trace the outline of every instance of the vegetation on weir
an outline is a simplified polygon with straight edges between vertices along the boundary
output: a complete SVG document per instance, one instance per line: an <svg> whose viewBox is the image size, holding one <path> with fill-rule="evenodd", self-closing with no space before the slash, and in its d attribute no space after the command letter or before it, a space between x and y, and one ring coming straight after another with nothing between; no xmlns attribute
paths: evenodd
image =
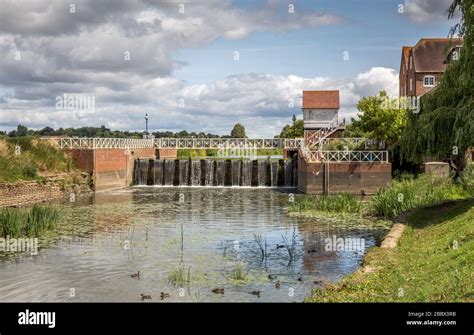
<svg viewBox="0 0 474 335"><path fill-rule="evenodd" d="M58 209L51 207L47 207L36 205L30 208L4 208L0 210L0 236L3 237L9 236L10 237L37 237L47 231L55 229L60 214Z"/></svg>
<svg viewBox="0 0 474 335"><path fill-rule="evenodd" d="M49 173L68 172L73 169L73 163L70 157L58 148L47 141L35 139L34 137L27 136L25 137L19 137L0 139L0 182L14 182L18 180L41 180L40 173Z"/></svg>
<svg viewBox="0 0 474 335"><path fill-rule="evenodd" d="M289 207L289 211L292 212L304 213L306 211L310 211L314 210L327 212L350 213L359 213L362 207L362 203L355 195L347 193L341 193L339 194L324 196L325 195L317 196L304 195L296 197L294 202L290 203Z"/></svg>
<svg viewBox="0 0 474 335"><path fill-rule="evenodd" d="M407 226L400 239L398 246L393 249L371 248L366 255L364 261L364 268L346 277L336 284L326 285L321 289L316 290L307 302L420 302L474 302L474 292L472 267L474 262L474 199L455 201L434 206L416 209L407 217Z"/></svg>

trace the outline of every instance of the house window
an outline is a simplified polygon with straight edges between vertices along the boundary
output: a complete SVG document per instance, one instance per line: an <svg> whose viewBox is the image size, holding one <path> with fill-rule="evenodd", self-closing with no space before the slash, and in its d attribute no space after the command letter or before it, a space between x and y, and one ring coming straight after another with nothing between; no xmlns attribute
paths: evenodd
<svg viewBox="0 0 474 335"><path fill-rule="evenodd" d="M310 111L308 113L308 120L312 120L313 118L313 113L314 112Z"/></svg>
<svg viewBox="0 0 474 335"><path fill-rule="evenodd" d="M423 77L423 81L424 87L434 87L435 85L435 77L431 75L427 76L425 76Z"/></svg>
<svg viewBox="0 0 474 335"><path fill-rule="evenodd" d="M413 80L414 79L410 78L409 85L409 91L412 92L413 90Z"/></svg>
<svg viewBox="0 0 474 335"><path fill-rule="evenodd" d="M410 56L410 69L414 68L413 67L413 58L414 57Z"/></svg>

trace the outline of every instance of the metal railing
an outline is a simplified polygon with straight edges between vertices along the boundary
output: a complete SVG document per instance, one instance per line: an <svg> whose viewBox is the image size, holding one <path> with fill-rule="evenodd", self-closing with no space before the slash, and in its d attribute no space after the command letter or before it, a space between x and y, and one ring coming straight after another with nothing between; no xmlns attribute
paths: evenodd
<svg viewBox="0 0 474 335"><path fill-rule="evenodd" d="M127 149L150 148L154 148L154 143L153 139L140 139L118 138L58 138L57 141L60 148L65 149Z"/></svg>
<svg viewBox="0 0 474 335"><path fill-rule="evenodd" d="M278 148L287 149L298 149L302 144L304 140L299 138L295 139L258 139L236 138L166 138L144 139L110 138L57 138L56 140L61 149L106 149L125 148L135 149L142 148L198 149L244 148L269 149L274 149Z"/></svg>
<svg viewBox="0 0 474 335"><path fill-rule="evenodd" d="M388 163L388 151L320 151L308 150L307 148L303 148L301 151L304 157L307 162L373 162Z"/></svg>

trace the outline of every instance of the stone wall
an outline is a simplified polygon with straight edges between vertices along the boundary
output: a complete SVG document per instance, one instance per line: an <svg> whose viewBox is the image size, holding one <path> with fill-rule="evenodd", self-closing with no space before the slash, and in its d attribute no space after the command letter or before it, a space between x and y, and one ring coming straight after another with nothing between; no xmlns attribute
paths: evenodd
<svg viewBox="0 0 474 335"><path fill-rule="evenodd" d="M13 183L0 183L0 207L21 206L39 202L43 202L68 196L72 193L76 194L90 192L89 179L87 175L74 173L72 174L65 174L47 177L45 181L20 181Z"/></svg>

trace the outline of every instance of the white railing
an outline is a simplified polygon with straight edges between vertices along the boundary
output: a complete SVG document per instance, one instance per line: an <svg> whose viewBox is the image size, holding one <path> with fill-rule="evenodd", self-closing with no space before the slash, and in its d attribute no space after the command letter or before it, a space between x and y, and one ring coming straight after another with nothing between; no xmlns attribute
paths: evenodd
<svg viewBox="0 0 474 335"><path fill-rule="evenodd" d="M301 150L302 154L307 162L375 162L388 163L388 151L323 151L309 150L306 148Z"/></svg>
<svg viewBox="0 0 474 335"><path fill-rule="evenodd" d="M284 149L296 149L300 147L304 141L303 139L258 139L236 138L166 138L144 139L108 138L57 138L58 145L63 149L103 149L126 148L134 149L141 148L156 148L185 149L210 149L233 148L246 148L269 149L281 148Z"/></svg>
<svg viewBox="0 0 474 335"><path fill-rule="evenodd" d="M148 148L154 148L154 143L153 139L140 139L118 138L58 138L57 141L59 146L63 149L124 149L131 148L129 149Z"/></svg>

